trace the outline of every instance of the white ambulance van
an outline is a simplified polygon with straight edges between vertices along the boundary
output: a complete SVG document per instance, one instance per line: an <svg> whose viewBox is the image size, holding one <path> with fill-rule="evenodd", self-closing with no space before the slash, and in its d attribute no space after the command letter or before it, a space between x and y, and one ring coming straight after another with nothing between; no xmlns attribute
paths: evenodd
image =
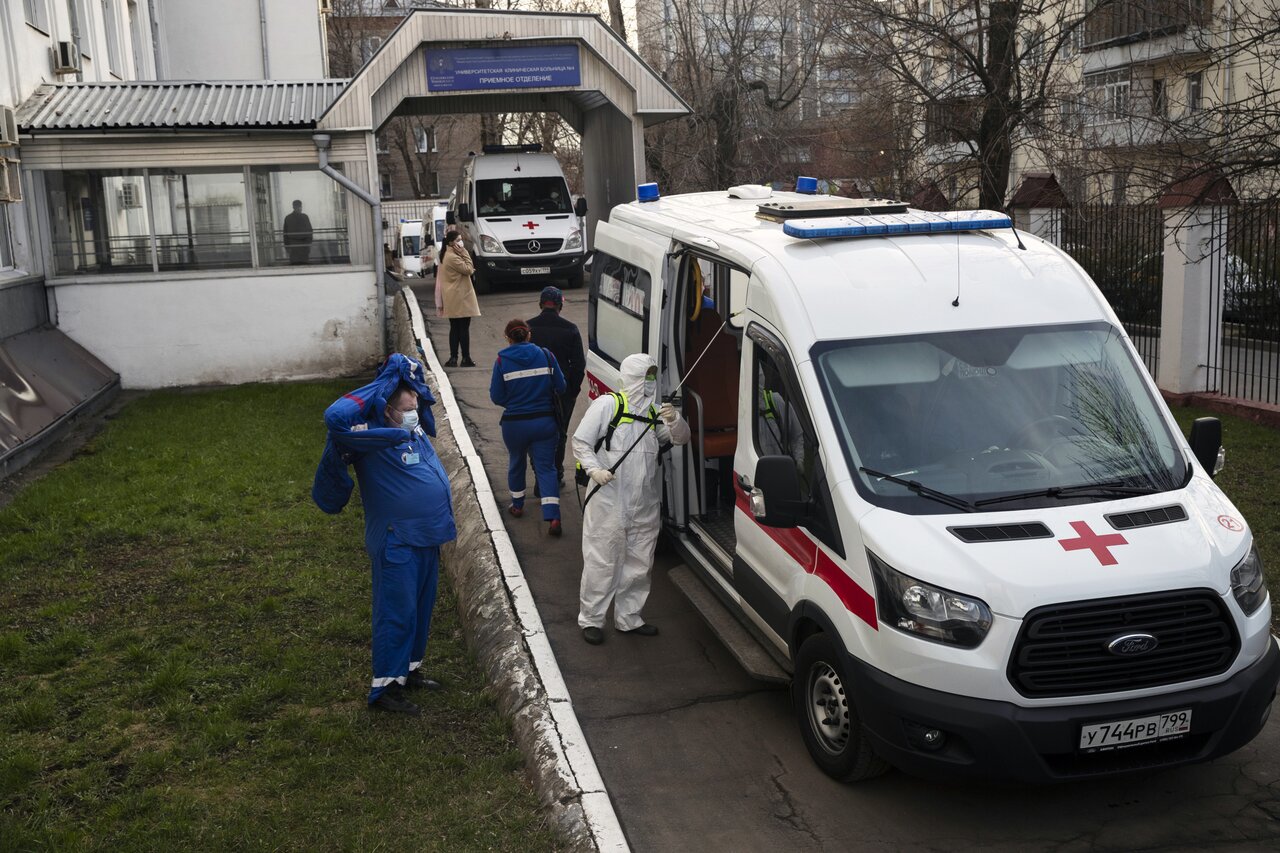
<svg viewBox="0 0 1280 853"><path fill-rule="evenodd" d="M1185 441L1131 342L1095 285L1070 257L1044 240L1011 230L1007 216L986 211L927 214L894 202L775 192L761 186L662 198L646 184L638 201L618 206L597 228L589 297L588 383L592 397L618 387L620 359L641 350L660 362L659 386L689 420L694 439L664 461L664 521L686 563L671 573L740 660L758 676L788 679L803 739L819 767L847 782L875 776L891 765L932 778L993 778L1037 782L1091 777L1209 760L1249 743L1268 719L1280 674L1280 651L1270 632L1270 602L1250 527L1211 479L1220 463L1221 425L1201 418Z"/></svg>
<svg viewBox="0 0 1280 853"><path fill-rule="evenodd" d="M402 218L400 222L399 253L401 271L405 277L421 277L430 274L433 270L435 259L434 249L430 243L425 244L429 249L428 265L424 270L421 255L424 244L424 224L422 220Z"/></svg>
<svg viewBox="0 0 1280 853"><path fill-rule="evenodd" d="M584 217L588 211L585 198L573 202L560 165L553 155L541 152L540 144L514 146L499 145L485 146L481 154L469 156L450 204L449 222L458 226L475 261L474 285L478 293L488 292L495 283L523 282L543 286L546 279L562 279L567 287L580 288L583 284L583 264L586 257Z"/></svg>

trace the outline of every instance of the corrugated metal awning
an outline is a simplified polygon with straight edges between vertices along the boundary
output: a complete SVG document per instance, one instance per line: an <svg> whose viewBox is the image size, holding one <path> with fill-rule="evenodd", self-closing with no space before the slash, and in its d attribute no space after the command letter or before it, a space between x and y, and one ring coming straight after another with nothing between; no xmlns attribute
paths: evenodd
<svg viewBox="0 0 1280 853"><path fill-rule="evenodd" d="M345 79L289 82L261 81L65 83L41 85L17 110L16 117L21 133L146 129L311 128L346 85Z"/></svg>

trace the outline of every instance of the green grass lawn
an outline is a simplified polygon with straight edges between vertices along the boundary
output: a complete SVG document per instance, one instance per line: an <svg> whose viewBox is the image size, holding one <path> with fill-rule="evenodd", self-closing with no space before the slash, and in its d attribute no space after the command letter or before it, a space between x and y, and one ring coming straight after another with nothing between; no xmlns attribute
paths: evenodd
<svg viewBox="0 0 1280 853"><path fill-rule="evenodd" d="M1174 408L1173 412L1185 435L1189 434L1192 421L1199 417L1219 417L1223 427L1223 445L1226 449L1226 466L1216 479L1217 483L1241 512L1250 526L1263 561L1268 587L1272 594L1273 626L1280 625L1280 601L1276 598L1280 589L1280 430L1260 425L1244 419L1193 408Z"/></svg>
<svg viewBox="0 0 1280 853"><path fill-rule="evenodd" d="M323 444L322 409L354 383L346 382L151 394L129 404L71 461L25 488L0 514L0 849L136 850L229 849L548 850L560 844L539 814L508 727L499 717L462 642L451 591L443 579L424 670L446 682L447 691L421 698L425 713L417 719L371 714L363 702L370 675L369 578L358 499L339 517L324 516L310 501L311 478Z"/></svg>

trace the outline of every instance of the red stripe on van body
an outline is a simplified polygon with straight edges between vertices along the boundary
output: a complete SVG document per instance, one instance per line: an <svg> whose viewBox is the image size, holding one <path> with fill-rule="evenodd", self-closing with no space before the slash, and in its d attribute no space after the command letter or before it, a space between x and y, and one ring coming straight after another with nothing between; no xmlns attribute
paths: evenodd
<svg viewBox="0 0 1280 853"><path fill-rule="evenodd" d="M587 370L586 375L589 399L593 400L600 396L611 392L612 389L591 372Z"/></svg>
<svg viewBox="0 0 1280 853"><path fill-rule="evenodd" d="M774 528L760 524L750 510L750 499L742 487L735 472L735 505L809 574L815 575L829 586L848 610L871 627L878 630L875 599L854 580L818 546L817 542L799 528Z"/></svg>

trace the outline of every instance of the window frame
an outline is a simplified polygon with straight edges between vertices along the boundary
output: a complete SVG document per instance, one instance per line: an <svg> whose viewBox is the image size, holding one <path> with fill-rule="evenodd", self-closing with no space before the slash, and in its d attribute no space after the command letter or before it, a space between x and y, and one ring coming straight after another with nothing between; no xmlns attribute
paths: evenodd
<svg viewBox="0 0 1280 853"><path fill-rule="evenodd" d="M622 358L617 358L600 347L597 334L599 305L601 300L600 286L607 267L616 262L624 271L628 269L636 271L631 286L638 289L643 299L643 313L638 313L623 303L623 292L628 283L625 279L619 279L618 299L605 297L604 301L625 316L640 320L641 324L640 336L641 342L639 352L649 353L649 339L652 320L650 302L652 294L652 278L648 270L634 263L602 251L597 251L592 262L592 271L588 299L588 346L590 350L615 368L620 369Z"/></svg>
<svg viewBox="0 0 1280 853"><path fill-rule="evenodd" d="M48 0L24 0L23 4L24 20L27 25L46 35L52 35L52 17L49 12L49 5Z"/></svg>

